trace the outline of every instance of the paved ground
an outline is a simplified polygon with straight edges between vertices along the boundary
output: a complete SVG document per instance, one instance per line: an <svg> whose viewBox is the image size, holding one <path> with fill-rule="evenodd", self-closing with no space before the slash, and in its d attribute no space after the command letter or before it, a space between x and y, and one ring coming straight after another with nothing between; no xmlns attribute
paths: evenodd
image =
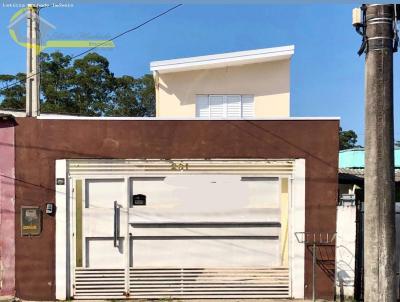
<svg viewBox="0 0 400 302"><path fill-rule="evenodd" d="M313 300L301 300L295 299L297 300L291 299L205 299L201 300L197 299L193 299L189 300L179 300L182 302L215 302L219 301L232 302L262 302L260 301L267 302L310 302ZM326 300L321 300L317 299L316 302L330 302Z"/></svg>
<svg viewBox="0 0 400 302"><path fill-rule="evenodd" d="M281 299L192 299L186 300L188 299L176 300L171 299L149 300L143 300L136 299L132 300L120 300L122 302L130 301L137 302L143 302L147 301L158 302L262 302L260 301L267 302L311 302L311 300L303 300ZM36 302L34 301L24 300L4 297L0 297L0 301L9 302ZM71 300L78 302L88 302L91 300ZM100 302L111 301L111 300L95 300L96 302ZM327 300L315 300L318 302L330 302ZM119 300L112 300L117 302ZM53 302L52 300L47 302ZM45 302L44 300L40 302Z"/></svg>
<svg viewBox="0 0 400 302"><path fill-rule="evenodd" d="M146 302L150 301L155 302L259 302L263 301L264 302L311 302L311 300L303 300L281 299L191 299L173 300L175 299L145 300L134 299L132 300L120 300L122 302L130 301L137 302ZM37 302L35 301L23 300L19 299L5 298L0 297L0 301L9 302ZM118 300L93 300L97 302L115 301L117 302ZM71 300L78 302L88 302L92 300ZM330 302L327 300L315 300L318 302ZM47 302L53 302L52 300ZM43 302L45 301L40 301Z"/></svg>

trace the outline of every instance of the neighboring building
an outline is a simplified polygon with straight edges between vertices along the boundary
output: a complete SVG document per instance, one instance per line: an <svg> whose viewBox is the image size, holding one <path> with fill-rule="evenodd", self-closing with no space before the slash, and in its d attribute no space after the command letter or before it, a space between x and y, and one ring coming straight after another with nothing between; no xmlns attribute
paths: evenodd
<svg viewBox="0 0 400 302"><path fill-rule="evenodd" d="M282 118L290 116L290 60L294 52L294 46L280 47L236 52L171 60L151 62L151 70L153 71L156 85L156 116L160 118L192 118L196 117L209 119L267 118Z"/></svg>
<svg viewBox="0 0 400 302"><path fill-rule="evenodd" d="M361 195L363 191L364 181L365 153L364 148L353 148L355 149L341 150L339 153L339 194L355 194L355 190L359 188L359 192ZM395 147L394 154L394 169L396 188L396 202L400 202L400 148Z"/></svg>
<svg viewBox="0 0 400 302"><path fill-rule="evenodd" d="M233 54L220 55L224 65L212 65L217 68L162 73L159 63L157 78L158 118L134 118L76 117L45 115L34 118L16 117L11 129L16 143L9 144L15 157L15 238L15 288L17 297L33 300L76 299L179 298L309 298L312 293L312 257L309 246L299 239L336 233L336 220L339 119L335 118L289 118L289 60L294 48L243 52L254 57L243 59L242 51L237 56L238 66L233 66ZM335 244L317 247L316 297L332 300L334 295ZM220 78L219 85L209 86L223 70L229 76ZM6 134L0 124L0 136ZM196 119L196 104L200 117ZM211 115L201 116L206 110Z"/></svg>
<svg viewBox="0 0 400 302"><path fill-rule="evenodd" d="M336 266L337 296L353 297L358 301L363 299L363 239L364 233L363 229L364 197L364 181L365 151L362 147L353 149L343 150L339 152L339 195L338 199L339 203L337 211L337 233ZM396 208L396 227L398 239L397 242L397 254L400 255L400 148L395 148L394 152L395 166L394 172L395 176Z"/></svg>

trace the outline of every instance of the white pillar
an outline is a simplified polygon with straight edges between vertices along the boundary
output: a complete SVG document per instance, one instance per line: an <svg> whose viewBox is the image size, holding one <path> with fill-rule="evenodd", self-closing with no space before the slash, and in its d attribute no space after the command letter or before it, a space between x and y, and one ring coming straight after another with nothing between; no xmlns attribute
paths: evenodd
<svg viewBox="0 0 400 302"><path fill-rule="evenodd" d="M55 255L55 263L56 265L55 270L56 300L65 300L68 296L69 279L70 275L69 268L69 261L68 257L70 248L68 244L69 213L68 212L69 208L68 189L67 160L56 160L55 173L56 177L55 181L56 197L56 222ZM57 179L62 182L57 183Z"/></svg>
<svg viewBox="0 0 400 302"><path fill-rule="evenodd" d="M289 236L290 244L289 259L291 275L291 297L297 299L304 299L304 290L305 258L305 250L304 243L297 241L296 233L305 233L305 159L297 159L295 162L291 187L291 202L289 218L291 222L290 233L291 235Z"/></svg>
<svg viewBox="0 0 400 302"><path fill-rule="evenodd" d="M349 203L350 204L345 204L337 207L337 226L336 249L336 292L338 297L344 296L345 297L354 297L355 259L356 237L356 205Z"/></svg>

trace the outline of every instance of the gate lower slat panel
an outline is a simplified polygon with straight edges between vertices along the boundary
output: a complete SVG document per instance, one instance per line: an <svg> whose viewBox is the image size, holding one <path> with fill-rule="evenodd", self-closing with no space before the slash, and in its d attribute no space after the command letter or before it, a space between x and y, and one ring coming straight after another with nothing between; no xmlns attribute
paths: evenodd
<svg viewBox="0 0 400 302"><path fill-rule="evenodd" d="M289 275L288 268L277 267L277 268L178 268L153 269L155 268L134 268L130 270L130 297L135 298L164 298L168 297L175 298L289 298Z"/></svg>
<svg viewBox="0 0 400 302"><path fill-rule="evenodd" d="M289 284L289 272L287 267L279 267L275 268L162 268L158 269L152 268L131 268L129 282L129 296L125 295L124 269L87 269L81 268L75 270L74 299L110 299L139 298L146 299L169 298L286 298L290 297Z"/></svg>
<svg viewBox="0 0 400 302"><path fill-rule="evenodd" d="M75 270L74 294L74 298L79 299L108 299L112 298L121 299L127 298L124 294L125 290L125 273L124 269L89 269L81 268Z"/></svg>

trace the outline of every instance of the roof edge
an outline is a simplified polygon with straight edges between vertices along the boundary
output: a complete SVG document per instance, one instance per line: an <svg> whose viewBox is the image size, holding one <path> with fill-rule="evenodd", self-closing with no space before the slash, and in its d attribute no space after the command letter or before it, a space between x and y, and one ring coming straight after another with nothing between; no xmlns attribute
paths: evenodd
<svg viewBox="0 0 400 302"><path fill-rule="evenodd" d="M146 121L306 121L306 120L310 121L333 120L340 120L340 117L286 117L278 118L280 117L272 118L262 118L240 119L212 119L190 118L169 118L147 117L100 117L78 116L70 116L51 114L43 114L39 116L38 115L37 119L46 120L50 119L59 120L112 120L127 121L131 120Z"/></svg>
<svg viewBox="0 0 400 302"><path fill-rule="evenodd" d="M150 70L162 73L176 72L181 71L186 71L198 69L217 68L221 67L242 65L262 62L275 61L286 59L290 59L294 53L295 45L287 45L289 46L284 46L251 50L225 53L201 56L174 59L170 60L154 61L150 63Z"/></svg>
<svg viewBox="0 0 400 302"><path fill-rule="evenodd" d="M13 116L14 117L26 117L25 109L24 111L12 110L7 110L1 109L0 112L0 114Z"/></svg>

